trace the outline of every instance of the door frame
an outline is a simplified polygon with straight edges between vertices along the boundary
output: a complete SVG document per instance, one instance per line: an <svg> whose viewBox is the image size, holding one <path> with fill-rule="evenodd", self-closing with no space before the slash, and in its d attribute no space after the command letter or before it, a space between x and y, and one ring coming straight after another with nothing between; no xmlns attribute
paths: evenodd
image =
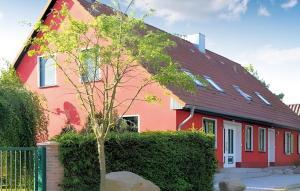
<svg viewBox="0 0 300 191"><path fill-rule="evenodd" d="M223 125L223 160L224 168L235 168L237 162L241 162L242 158L242 124L237 122L229 121L224 120ZM225 163L225 149L224 151L225 146L225 142L224 135L225 129L234 129L234 135L233 139L234 143L234 164L231 166L227 166ZM240 140L239 138L240 136Z"/></svg>
<svg viewBox="0 0 300 191"><path fill-rule="evenodd" d="M276 162L276 133L275 129L268 128L268 147L267 146L268 150L268 163L270 166L270 163L275 162ZM270 136L271 134L269 132L272 131L274 136L274 142L273 146L274 144L274 149L273 153L274 159L272 162L270 159L270 151L271 153L270 144Z"/></svg>

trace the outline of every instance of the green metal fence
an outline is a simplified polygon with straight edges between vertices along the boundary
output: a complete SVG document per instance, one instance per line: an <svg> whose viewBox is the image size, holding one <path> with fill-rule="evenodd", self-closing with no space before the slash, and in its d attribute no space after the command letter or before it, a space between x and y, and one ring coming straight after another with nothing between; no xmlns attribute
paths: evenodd
<svg viewBox="0 0 300 191"><path fill-rule="evenodd" d="M30 147L4 147L0 147L0 191L46 191L46 153L45 148L41 147L40 148Z"/></svg>

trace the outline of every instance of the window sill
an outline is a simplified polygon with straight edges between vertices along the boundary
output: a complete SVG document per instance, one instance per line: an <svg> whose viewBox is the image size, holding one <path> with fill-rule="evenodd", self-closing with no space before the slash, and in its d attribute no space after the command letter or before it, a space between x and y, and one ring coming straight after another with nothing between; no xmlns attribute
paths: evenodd
<svg viewBox="0 0 300 191"><path fill-rule="evenodd" d="M40 86L39 89L46 89L50 88L59 87L58 85L49 85L47 86Z"/></svg>
<svg viewBox="0 0 300 191"><path fill-rule="evenodd" d="M260 150L257 152L262 153L266 153L266 151L262 151Z"/></svg>
<svg viewBox="0 0 300 191"><path fill-rule="evenodd" d="M245 150L245 152L253 152L253 150Z"/></svg>

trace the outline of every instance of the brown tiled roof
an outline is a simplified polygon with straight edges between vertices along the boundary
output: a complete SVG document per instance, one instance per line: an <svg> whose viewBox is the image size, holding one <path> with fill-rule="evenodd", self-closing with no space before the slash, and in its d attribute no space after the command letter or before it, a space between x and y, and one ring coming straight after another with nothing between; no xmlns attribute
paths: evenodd
<svg viewBox="0 0 300 191"><path fill-rule="evenodd" d="M200 112L204 111L220 115L231 117L237 117L244 120L257 122L274 126L285 127L297 129L300 129L300 117L298 116L287 106L255 78L250 74L240 65L226 58L208 50L203 54L191 43L176 36L172 36L172 40L176 42L177 46L171 50L169 52L173 59L194 74L210 76L224 91L224 93L220 92L209 86L205 88L199 86L199 90L195 94L190 94L175 88L169 87L170 90L189 106L196 106L196 109ZM102 5L95 9L91 9L91 3L85 0L78 0L82 6L94 16L102 14L111 14L112 10L108 6ZM237 92L233 87L233 85L237 85L246 93L252 96L253 100L252 101L248 101ZM271 106L264 103L254 92L258 92L270 102ZM19 65L15 62L15 66Z"/></svg>
<svg viewBox="0 0 300 191"><path fill-rule="evenodd" d="M300 104L291 104L289 105L288 105L290 109L292 109L296 114L300 116Z"/></svg>

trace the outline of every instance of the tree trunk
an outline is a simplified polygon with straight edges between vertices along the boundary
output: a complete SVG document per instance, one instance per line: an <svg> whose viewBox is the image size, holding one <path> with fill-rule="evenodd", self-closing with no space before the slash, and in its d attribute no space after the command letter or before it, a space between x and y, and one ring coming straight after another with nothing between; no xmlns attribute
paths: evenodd
<svg viewBox="0 0 300 191"><path fill-rule="evenodd" d="M106 169L105 152L104 144L105 140L100 139L102 138L97 138L97 142L98 150L99 158L98 156L100 167L100 191L105 191L105 183Z"/></svg>

